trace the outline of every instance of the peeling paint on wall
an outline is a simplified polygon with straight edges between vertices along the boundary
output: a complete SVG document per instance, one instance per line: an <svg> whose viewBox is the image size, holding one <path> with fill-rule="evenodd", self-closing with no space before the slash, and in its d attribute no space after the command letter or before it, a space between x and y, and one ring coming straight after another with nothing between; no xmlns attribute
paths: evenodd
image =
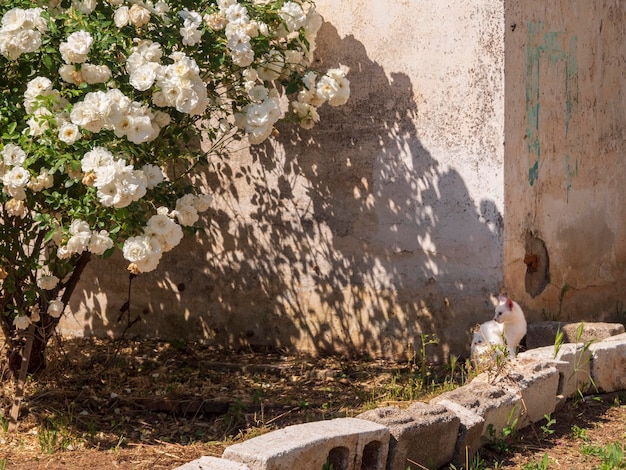
<svg viewBox="0 0 626 470"><path fill-rule="evenodd" d="M526 71L525 83L527 125L526 130L526 140L529 158L529 166L528 177L530 186L533 186L539 177L539 164L541 156L541 143L539 125L540 103L541 99L540 86L540 70L541 64L550 67L558 67L565 63L565 81L564 85L565 105L565 133L568 134L572 110L578 99L578 67L576 51L577 47L577 36L564 32L544 32L544 22L529 22L527 26Z"/></svg>

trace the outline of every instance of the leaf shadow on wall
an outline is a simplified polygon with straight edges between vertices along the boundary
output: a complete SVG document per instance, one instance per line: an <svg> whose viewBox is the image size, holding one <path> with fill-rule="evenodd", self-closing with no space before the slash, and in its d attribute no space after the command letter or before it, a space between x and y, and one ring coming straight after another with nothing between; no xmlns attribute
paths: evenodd
<svg viewBox="0 0 626 470"><path fill-rule="evenodd" d="M469 350L469 328L492 317L489 295L499 288L502 244L502 217L493 201L484 198L476 207L460 174L452 168L443 168L421 144L415 124L419 115L410 78L401 72L388 75L380 65L368 58L366 48L352 36L340 38L333 26L325 22L320 32L317 55L324 58L319 64L322 70L344 64L350 68L351 98L345 107L320 107L321 121L311 131L283 124L275 141L233 155L213 159L203 179L215 196L216 208L203 219L207 226L195 240L186 239L180 247L165 255L159 269L133 280L130 315L141 319L131 330L134 335L163 338L203 339L212 344L233 349L267 347L326 353L335 352L405 358L409 348L419 351L421 341L436 334L440 344L427 348L432 360L443 360L450 352L459 355ZM105 282L92 286L93 278L83 283L84 298L75 300L72 310L91 305L85 334L105 335L122 328L115 322L121 306L127 301L125 264L118 255ZM104 265L97 261L90 268L103 277Z"/></svg>

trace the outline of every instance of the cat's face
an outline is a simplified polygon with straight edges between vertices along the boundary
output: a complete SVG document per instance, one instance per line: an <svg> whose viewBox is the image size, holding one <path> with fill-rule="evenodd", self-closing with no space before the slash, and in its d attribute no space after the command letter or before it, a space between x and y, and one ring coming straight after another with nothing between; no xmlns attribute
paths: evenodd
<svg viewBox="0 0 626 470"><path fill-rule="evenodd" d="M499 305L495 308L494 320L499 323L503 323L512 311L514 307L514 303L511 299L506 297L500 296L500 301Z"/></svg>

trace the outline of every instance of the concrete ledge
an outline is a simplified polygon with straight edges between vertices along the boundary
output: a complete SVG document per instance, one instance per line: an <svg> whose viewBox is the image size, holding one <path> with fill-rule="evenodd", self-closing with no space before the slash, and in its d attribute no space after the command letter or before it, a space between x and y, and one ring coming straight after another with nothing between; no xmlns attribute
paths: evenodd
<svg viewBox="0 0 626 470"><path fill-rule="evenodd" d="M482 433L485 421L484 418L470 410L454 402L444 399L438 402L438 403L454 413L460 420L460 424L452 459L452 463L458 466L465 463L465 461L470 459L482 445Z"/></svg>
<svg viewBox="0 0 626 470"><path fill-rule="evenodd" d="M489 441L489 429L491 425L497 434L503 429L511 424L523 414L524 408L520 395L510 389L488 383L487 373L466 385L454 390L435 397L430 403L437 404L444 400L455 403L469 410L483 418L484 422L481 434L483 444Z"/></svg>
<svg viewBox="0 0 626 470"><path fill-rule="evenodd" d="M483 373L464 386L434 398L428 403L414 402L406 409L386 407L368 411L355 418L343 418L290 426L229 447L224 451L223 458L204 457L178 468L182 470L269 470L322 469L324 464L331 463L335 470L405 470L413 462L427 468L439 468L451 462L458 466L474 456L479 447L488 441L490 424L497 435L517 418L519 428L541 420L569 396L590 390L589 383L594 383L600 392L626 391L626 332L607 336L603 341L586 344L563 343L555 357L554 344L522 353L496 374ZM623 331L623 325L609 326L602 331L611 332Z"/></svg>
<svg viewBox="0 0 626 470"><path fill-rule="evenodd" d="M331 420L315 422L291 426L249 440L226 448L223 454L223 458L245 463L252 470L322 469L325 463L331 463L335 470L384 469L386 465L390 435L389 430L384 426L370 421L354 418L339 418Z"/></svg>
<svg viewBox="0 0 626 470"><path fill-rule="evenodd" d="M200 458L175 468L174 470L251 470L247 465L229 460L213 457L208 457L204 456Z"/></svg>
<svg viewBox="0 0 626 470"><path fill-rule="evenodd" d="M579 342L584 344L588 341L601 341L613 336L622 334L625 330L624 325L617 323L591 322L584 322L582 334L580 338L576 338L581 322L575 323L549 321L529 323L526 340L526 346L529 350L547 346L554 345L556 336L558 330L562 331L564 343L574 343Z"/></svg>
<svg viewBox="0 0 626 470"><path fill-rule="evenodd" d="M426 468L438 468L452 461L460 423L459 418L442 405L430 405L416 401L405 410L395 407L385 407L367 411L357 416L357 418L369 420L387 426L391 434L386 470L406 470L412 463L416 463ZM433 453L432 449L438 449L438 453Z"/></svg>
<svg viewBox="0 0 626 470"><path fill-rule="evenodd" d="M626 335L619 335L624 337L623 341L616 339L591 344L589 347L591 354L591 376L593 380L593 384L599 391L606 392L612 392L626 389Z"/></svg>
<svg viewBox="0 0 626 470"><path fill-rule="evenodd" d="M591 382L591 353L589 348L585 348L583 344L570 344L562 344L555 357L555 346L547 346L520 353L518 357L522 360L527 359L531 359L555 367L559 373L559 383L557 391L557 397L562 396L568 398L578 394L588 392Z"/></svg>

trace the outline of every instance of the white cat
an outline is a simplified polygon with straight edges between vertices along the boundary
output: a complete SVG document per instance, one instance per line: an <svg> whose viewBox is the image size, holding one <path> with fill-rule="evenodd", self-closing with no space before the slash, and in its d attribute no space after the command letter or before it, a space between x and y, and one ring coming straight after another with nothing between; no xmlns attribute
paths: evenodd
<svg viewBox="0 0 626 470"><path fill-rule="evenodd" d="M501 355L505 347L505 342L503 330L503 325L492 320L479 325L474 331L471 346L471 358L476 365L489 365L497 356Z"/></svg>
<svg viewBox="0 0 626 470"><path fill-rule="evenodd" d="M474 332L471 347L471 357L475 364L480 365L485 365L491 362L506 349L509 358L515 358L521 339L525 336L527 328L527 324L522 310L519 304L504 296L499 296L499 304L495 310L494 319L482 324Z"/></svg>
<svg viewBox="0 0 626 470"><path fill-rule="evenodd" d="M499 296L500 303L495 310L494 321L502 325L509 358L515 358L520 342L527 332L527 323L523 312L519 304L505 296Z"/></svg>

